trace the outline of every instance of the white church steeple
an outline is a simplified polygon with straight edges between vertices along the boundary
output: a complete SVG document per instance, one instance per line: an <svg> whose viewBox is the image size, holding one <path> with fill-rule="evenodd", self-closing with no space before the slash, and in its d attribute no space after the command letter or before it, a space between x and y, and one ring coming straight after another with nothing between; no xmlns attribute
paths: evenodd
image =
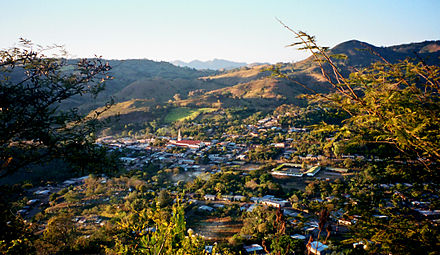
<svg viewBox="0 0 440 255"><path fill-rule="evenodd" d="M177 141L181 141L182 139L181 135L181 131L179 128L178 133Z"/></svg>

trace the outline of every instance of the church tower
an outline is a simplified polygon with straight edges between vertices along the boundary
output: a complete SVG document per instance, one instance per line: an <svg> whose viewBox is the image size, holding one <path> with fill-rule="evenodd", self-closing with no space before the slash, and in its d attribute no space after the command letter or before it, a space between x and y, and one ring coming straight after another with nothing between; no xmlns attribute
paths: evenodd
<svg viewBox="0 0 440 255"><path fill-rule="evenodd" d="M179 128L178 133L177 141L181 141L182 139L181 135L181 131Z"/></svg>

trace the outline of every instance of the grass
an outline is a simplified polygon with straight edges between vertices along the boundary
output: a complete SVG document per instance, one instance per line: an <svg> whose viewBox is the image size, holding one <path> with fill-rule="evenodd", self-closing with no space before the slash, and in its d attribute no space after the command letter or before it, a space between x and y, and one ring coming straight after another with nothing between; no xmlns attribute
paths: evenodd
<svg viewBox="0 0 440 255"><path fill-rule="evenodd" d="M207 113L212 112L216 110L215 108L191 108L182 107L173 109L165 116L164 121L167 123L175 122L179 121L188 120L193 120L203 113Z"/></svg>
<svg viewBox="0 0 440 255"><path fill-rule="evenodd" d="M151 111L150 107L154 104L154 100L138 99L133 99L131 100L130 100L114 104L108 110L101 114L99 118L103 119L120 114L121 115L128 114L134 112L149 112ZM98 111L102 111L105 107L101 107L96 110ZM95 111L91 111L88 116L93 116L93 115Z"/></svg>
<svg viewBox="0 0 440 255"><path fill-rule="evenodd" d="M256 66L252 68L244 68L236 69L232 71L224 73L217 75L203 77L200 79L212 79L229 78L233 77L246 78L255 77L259 75L264 69L270 67L267 65L259 65L261 66Z"/></svg>

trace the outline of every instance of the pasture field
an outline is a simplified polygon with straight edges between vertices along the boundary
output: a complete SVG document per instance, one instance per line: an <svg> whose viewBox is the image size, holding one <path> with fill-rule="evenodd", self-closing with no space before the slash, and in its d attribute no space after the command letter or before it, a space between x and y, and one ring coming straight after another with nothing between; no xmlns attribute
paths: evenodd
<svg viewBox="0 0 440 255"><path fill-rule="evenodd" d="M166 123L170 123L179 121L188 120L193 120L197 118L200 114L212 112L216 110L215 108L193 108L179 107L181 108L176 108L171 110L165 117L164 120Z"/></svg>

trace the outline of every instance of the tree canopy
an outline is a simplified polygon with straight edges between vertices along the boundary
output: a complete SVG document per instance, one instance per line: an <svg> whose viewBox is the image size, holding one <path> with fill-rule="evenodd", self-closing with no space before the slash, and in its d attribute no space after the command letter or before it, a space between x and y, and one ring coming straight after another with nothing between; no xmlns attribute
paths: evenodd
<svg viewBox="0 0 440 255"><path fill-rule="evenodd" d="M427 66L422 59L416 60L407 59L396 63L391 63L384 59L367 68L357 70L347 77L340 73L339 65L347 56L328 54L328 48L317 45L314 37L302 32L297 32L286 26L285 27L294 33L298 41L289 46L298 46L302 49L311 52L313 57L320 67L323 77L334 93L326 94L320 94L313 91L309 98L319 102L321 106L345 110L349 116L341 124L331 125L325 125L323 131L337 133L328 146L334 146L341 141L346 144L355 141L359 144L367 145L385 146L398 152L393 154L405 159L419 161L430 174L436 174L434 170L440 159L440 66ZM275 68L275 73L284 78L291 79L288 75L281 73ZM304 84L294 81L298 84L307 88ZM370 50L367 45L365 50ZM371 54L377 54L374 50Z"/></svg>
<svg viewBox="0 0 440 255"><path fill-rule="evenodd" d="M68 162L76 164L83 172L86 167L85 162L96 162L104 156L104 152L95 146L93 134L98 124L97 117L101 112L97 112L92 116L86 117L80 114L77 109L62 110L64 104L80 96L90 95L95 96L104 89L105 81L111 78L107 72L112 68L99 58L89 59L69 60L65 58L66 53L62 47L58 46L43 47L33 44L29 41L21 39L20 46L0 51L0 175L4 176L28 164L61 157Z"/></svg>
<svg viewBox="0 0 440 255"><path fill-rule="evenodd" d="M434 254L438 249L439 228L436 224L416 213L418 209L410 206L410 202L420 200L423 193L423 202L433 206L428 209L436 208L439 190L440 132L440 67L427 65L422 59L407 60L391 63L383 59L369 67L357 70L347 77L341 74L338 64L343 63L345 56L328 54L327 48L318 46L314 37L302 32L295 31L286 26L293 33L299 41L292 44L310 52L322 71L322 75L334 92L327 94L320 94L313 91L309 99L323 107L345 110L349 116L342 122L315 126L315 132L324 132L333 136L326 146L337 153L362 151L371 158L372 164L353 178L346 180L344 193L352 196L344 200L351 205L340 207L348 215L358 215L358 222L351 228L354 237L344 242L348 244L361 241L368 244L368 253L375 254L379 253L410 254L419 253ZM291 78L275 68L275 72L278 76L289 79ZM391 190L380 183L394 183ZM305 84L295 81L299 85L308 88Z"/></svg>

